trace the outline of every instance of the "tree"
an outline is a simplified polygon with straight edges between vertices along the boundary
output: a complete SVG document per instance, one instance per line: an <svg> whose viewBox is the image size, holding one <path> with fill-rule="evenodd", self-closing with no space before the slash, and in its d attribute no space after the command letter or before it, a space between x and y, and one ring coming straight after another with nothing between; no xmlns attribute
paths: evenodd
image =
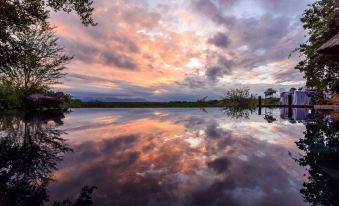
<svg viewBox="0 0 339 206"><path fill-rule="evenodd" d="M63 48L57 45L57 38L55 37L51 27L45 25L43 26L36 26L29 28L23 32L17 33L16 38L12 45L13 47L12 53L17 57L15 62L11 62L6 65L6 67L0 67L1 71L0 76L3 82L10 84L14 87L24 91L23 94L27 94L33 90L48 87L48 85L58 83L58 81L63 75L62 71L65 67L65 65L71 58L63 53Z"/></svg>
<svg viewBox="0 0 339 206"><path fill-rule="evenodd" d="M55 38L52 29L49 25L48 20L51 11L64 11L68 13L75 11L80 17L82 22L85 26L96 25L92 18L93 8L93 0L0 0L0 88L4 85L14 87L13 91L26 95L33 90L40 89L54 83L57 83L59 78L63 76L62 71L65 65L71 58L63 54L63 49L57 45L57 38Z"/></svg>
<svg viewBox="0 0 339 206"><path fill-rule="evenodd" d="M322 88L332 84L339 79L339 61L338 57L334 56L321 55L317 51L322 45L338 33L339 29L335 22L334 1L332 0L321 0L309 5L308 9L304 11L303 15L301 19L303 26L306 31L308 36L308 40L298 48L295 51L299 51L304 59L298 63L298 64L295 68L303 72L306 79L306 85Z"/></svg>
<svg viewBox="0 0 339 206"><path fill-rule="evenodd" d="M68 13L75 11L80 17L82 22L85 26L92 25L96 25L92 18L93 9L92 5L94 1L88 0L0 0L0 68L6 67L9 64L16 61L18 57L15 56L16 52L13 53L14 48L12 44L16 42L17 33L25 31L34 25L46 25L51 10L56 11L62 10Z"/></svg>

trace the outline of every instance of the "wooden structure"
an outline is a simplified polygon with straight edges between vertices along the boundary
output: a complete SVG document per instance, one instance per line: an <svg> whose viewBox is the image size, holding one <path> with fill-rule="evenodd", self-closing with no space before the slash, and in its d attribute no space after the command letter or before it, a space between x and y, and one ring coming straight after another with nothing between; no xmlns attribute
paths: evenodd
<svg viewBox="0 0 339 206"><path fill-rule="evenodd" d="M63 103L64 98L64 94L60 92L59 92L57 93L56 93L52 96L46 96L48 95L38 93L30 95L27 97L26 98L27 105L32 108L44 108L57 107Z"/></svg>
<svg viewBox="0 0 339 206"><path fill-rule="evenodd" d="M261 108L288 108L286 107L291 108L314 108L314 105L293 105L292 102L293 104L293 99L292 95L288 95L288 105L283 105L267 104L262 104L262 98L260 95L258 98L258 105L257 105L259 108L260 114L261 112Z"/></svg>
<svg viewBox="0 0 339 206"><path fill-rule="evenodd" d="M267 104L267 100L271 101L269 102L271 103L273 99L275 93L277 93L277 91L272 89L273 88L270 88L268 89L264 92L265 96L265 104Z"/></svg>
<svg viewBox="0 0 339 206"><path fill-rule="evenodd" d="M335 55L339 55L339 33L336 35L324 44L317 50L319 54ZM335 0L335 7L336 23L338 27L339 25L339 0Z"/></svg>

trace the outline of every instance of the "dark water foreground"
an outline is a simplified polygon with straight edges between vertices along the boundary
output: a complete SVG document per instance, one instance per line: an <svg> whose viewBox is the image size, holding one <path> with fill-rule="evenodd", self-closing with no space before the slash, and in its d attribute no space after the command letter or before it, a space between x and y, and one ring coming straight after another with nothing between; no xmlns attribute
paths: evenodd
<svg viewBox="0 0 339 206"><path fill-rule="evenodd" d="M231 206L266 205L339 205L339 126L335 115L306 110L294 110L293 113L282 110L266 110L261 116L244 112L236 114L218 109L154 109L75 109L72 113L66 114L55 112L32 113L27 115L17 114L0 115L0 206L25 205L94 205L144 206L166 205L190 206L227 205Z"/></svg>

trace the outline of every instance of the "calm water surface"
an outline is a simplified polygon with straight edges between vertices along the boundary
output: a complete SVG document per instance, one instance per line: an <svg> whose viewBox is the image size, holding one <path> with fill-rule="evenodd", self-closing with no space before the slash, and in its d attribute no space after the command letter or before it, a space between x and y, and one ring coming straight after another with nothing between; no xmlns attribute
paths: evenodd
<svg viewBox="0 0 339 206"><path fill-rule="evenodd" d="M1 118L0 155L0 205L52 205L57 200L61 206L65 200L76 201L83 200L82 206L92 201L96 205L149 206L164 205L191 206L226 205L235 206L294 205L339 205L339 161L337 148L339 147L338 123L324 114L320 115L306 110L293 111L292 115L282 110L263 111L263 115L254 114L237 116L213 108L204 110L198 109L74 109L70 114L32 114L28 116L8 115ZM81 190L83 195L78 196Z"/></svg>

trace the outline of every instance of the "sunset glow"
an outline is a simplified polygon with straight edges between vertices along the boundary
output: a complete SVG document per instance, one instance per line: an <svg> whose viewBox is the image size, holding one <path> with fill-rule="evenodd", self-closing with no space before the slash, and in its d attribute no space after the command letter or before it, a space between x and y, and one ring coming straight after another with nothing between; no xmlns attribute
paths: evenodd
<svg viewBox="0 0 339 206"><path fill-rule="evenodd" d="M74 56L73 60L68 66L66 78L63 85L55 85L56 89L71 93L75 97L84 98L88 97L102 99L108 98L139 99L150 101L195 100L204 96L211 98L217 98L223 94L226 88L243 87L250 87L253 93L260 93L265 88L271 85L281 88L296 87L304 84L303 75L293 68L300 59L299 54L294 53L291 58L287 58L299 44L305 41L304 32L299 19L309 0L296 1L292 0L281 1L255 0L180 0L176 1L142 0L138 1L132 0L99 0L94 2L94 18L99 25L92 27L83 27L76 15L65 15L61 13L52 14L51 22L54 26L60 42L64 47L67 53Z"/></svg>

